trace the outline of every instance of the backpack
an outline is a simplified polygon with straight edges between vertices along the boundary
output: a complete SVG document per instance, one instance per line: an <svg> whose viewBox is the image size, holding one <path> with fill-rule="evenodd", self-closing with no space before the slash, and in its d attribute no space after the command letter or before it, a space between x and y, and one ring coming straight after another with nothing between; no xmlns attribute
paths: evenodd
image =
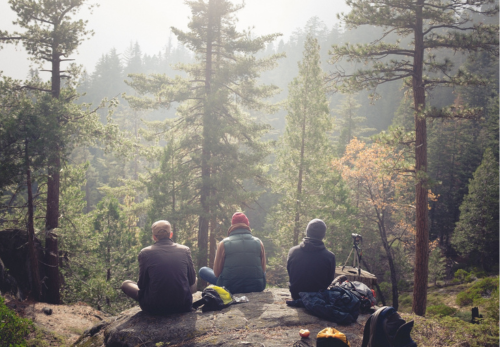
<svg viewBox="0 0 500 350"><path fill-rule="evenodd" d="M316 343L316 347L350 347L350 343L347 338L345 334L331 327L329 327L322 330L317 334Z"/></svg>
<svg viewBox="0 0 500 350"><path fill-rule="evenodd" d="M210 285L203 290L201 299L193 303L193 308L197 309L202 305L202 312L213 311L218 311L236 302L235 301L233 296L228 290L223 287L212 285Z"/></svg>
<svg viewBox="0 0 500 350"><path fill-rule="evenodd" d="M285 302L288 306L299 307L305 307L309 312L318 317L323 318L341 325L347 325L356 322L359 314L359 307L360 303L358 298L354 294L347 290L339 287L334 287L330 290L326 290L318 292L299 292L300 299Z"/></svg>
<svg viewBox="0 0 500 350"><path fill-rule="evenodd" d="M358 281L349 281L347 280L343 282L338 286L349 291L355 295L360 301L360 313L369 313L371 307L376 305L376 300L374 296L374 291L367 286L363 283Z"/></svg>
<svg viewBox="0 0 500 350"><path fill-rule="evenodd" d="M417 345L412 339L410 334L414 324L414 321L406 323L393 307L384 306L370 316L365 325L363 334L362 347L416 347Z"/></svg>

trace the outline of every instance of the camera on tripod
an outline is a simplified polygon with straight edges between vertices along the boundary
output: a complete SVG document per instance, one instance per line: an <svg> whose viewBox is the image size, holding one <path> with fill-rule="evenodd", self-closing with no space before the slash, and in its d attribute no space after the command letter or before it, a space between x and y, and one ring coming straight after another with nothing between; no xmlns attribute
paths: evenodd
<svg viewBox="0 0 500 350"><path fill-rule="evenodd" d="M351 236L353 239L353 244L357 246L358 245L362 243L362 239L363 240L361 235L360 234L352 233Z"/></svg>
<svg viewBox="0 0 500 350"><path fill-rule="evenodd" d="M354 252L353 264L352 266L353 268L357 268L359 276L361 273L360 263L362 259L362 254L363 254L362 250L359 246L362 242L362 237L360 234L352 233L351 236L353 240L353 246L349 255L344 264L342 268L342 272L343 271L352 253Z"/></svg>

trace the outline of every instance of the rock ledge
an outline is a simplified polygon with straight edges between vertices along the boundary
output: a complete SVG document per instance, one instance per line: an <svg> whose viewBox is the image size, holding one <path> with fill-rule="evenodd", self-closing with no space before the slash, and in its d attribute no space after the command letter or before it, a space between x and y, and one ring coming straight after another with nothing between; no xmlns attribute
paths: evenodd
<svg viewBox="0 0 500 350"><path fill-rule="evenodd" d="M189 313L164 316L153 316L141 311L138 306L124 311L116 317L105 320L89 329L76 341L75 346L233 346L270 346L277 347L300 346L315 346L315 336L324 327L333 327L345 333L353 346L361 346L363 326L369 315L359 315L357 322L346 327L316 317L310 314L303 308L293 308L286 305L285 300L292 300L289 291L285 289L273 288L260 293L247 293L248 303L232 305L220 311L202 313L200 309ZM310 338L302 340L297 332L302 328L308 328L311 332ZM201 291L192 296L194 301L201 299Z"/></svg>

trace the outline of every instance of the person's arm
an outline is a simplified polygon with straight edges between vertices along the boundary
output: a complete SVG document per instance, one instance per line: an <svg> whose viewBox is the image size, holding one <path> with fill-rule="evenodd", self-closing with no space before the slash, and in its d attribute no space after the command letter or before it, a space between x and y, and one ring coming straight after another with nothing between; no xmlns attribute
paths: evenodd
<svg viewBox="0 0 500 350"><path fill-rule="evenodd" d="M190 286L190 290L192 294L196 292L197 290L197 280L196 273L192 259L191 253L189 247L187 250L188 265L188 269L187 273L188 277L188 281Z"/></svg>
<svg viewBox="0 0 500 350"><path fill-rule="evenodd" d="M221 241L218 245L214 261L214 265L213 269L215 277L219 277L222 272L224 266L225 258L225 250L223 241Z"/></svg>
<svg viewBox="0 0 500 350"><path fill-rule="evenodd" d="M142 252L138 254L139 270L139 278L137 284L140 291L145 289L146 279L146 270L143 255L141 254Z"/></svg>
<svg viewBox="0 0 500 350"><path fill-rule="evenodd" d="M262 269L265 274L266 271L266 258L264 246L261 240L261 259Z"/></svg>
<svg viewBox="0 0 500 350"><path fill-rule="evenodd" d="M332 281L333 281L335 277L336 263L335 255L332 254L333 256L331 263L331 270L329 278L331 282Z"/></svg>

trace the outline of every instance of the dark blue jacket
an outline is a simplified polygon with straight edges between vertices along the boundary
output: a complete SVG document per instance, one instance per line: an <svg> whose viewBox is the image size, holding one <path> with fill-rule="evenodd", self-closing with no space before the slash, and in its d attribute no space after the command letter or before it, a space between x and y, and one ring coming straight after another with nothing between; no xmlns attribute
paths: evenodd
<svg viewBox="0 0 500 350"><path fill-rule="evenodd" d="M334 278L336 262L334 254L327 249L322 241L308 237L306 237L300 245L291 248L288 254L287 267L289 278L289 288L293 299L299 299L299 292L317 292L328 288Z"/></svg>

